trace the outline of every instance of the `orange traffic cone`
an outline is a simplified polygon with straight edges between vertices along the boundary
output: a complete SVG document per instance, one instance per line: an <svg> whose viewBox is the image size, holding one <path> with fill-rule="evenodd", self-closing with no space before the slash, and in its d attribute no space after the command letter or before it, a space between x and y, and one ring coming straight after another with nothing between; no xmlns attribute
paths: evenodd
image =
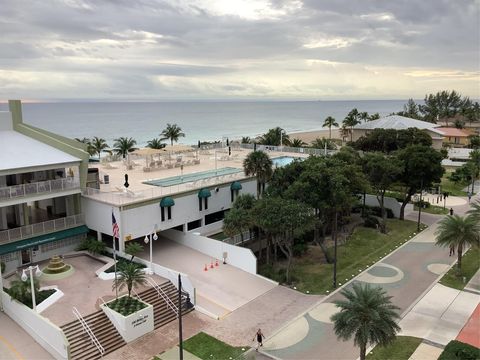
<svg viewBox="0 0 480 360"><path fill-rule="evenodd" d="M212 260L211 263L210 268L214 268L214 265Z"/></svg>
<svg viewBox="0 0 480 360"><path fill-rule="evenodd" d="M215 265L217 268L219 266L219 262L217 258L216 260Z"/></svg>
<svg viewBox="0 0 480 360"><path fill-rule="evenodd" d="M204 271L208 271L207 263L206 265L205 263Z"/></svg>

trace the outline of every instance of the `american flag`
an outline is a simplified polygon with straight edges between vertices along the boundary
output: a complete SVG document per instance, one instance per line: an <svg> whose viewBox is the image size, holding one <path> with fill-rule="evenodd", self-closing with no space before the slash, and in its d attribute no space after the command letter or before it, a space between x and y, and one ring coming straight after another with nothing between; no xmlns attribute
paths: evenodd
<svg viewBox="0 0 480 360"><path fill-rule="evenodd" d="M115 238L119 238L119 227L117 223L114 215L112 211L112 223L113 237Z"/></svg>

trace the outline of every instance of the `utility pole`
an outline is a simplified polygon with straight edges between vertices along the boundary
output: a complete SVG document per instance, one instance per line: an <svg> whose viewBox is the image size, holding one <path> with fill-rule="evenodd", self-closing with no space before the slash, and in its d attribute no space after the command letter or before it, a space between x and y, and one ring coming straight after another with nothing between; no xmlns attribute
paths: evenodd
<svg viewBox="0 0 480 360"><path fill-rule="evenodd" d="M421 231L420 230L420 227L421 211L423 204L422 200L423 186L423 177L421 180L420 196L419 207L418 215L417 228L417 232Z"/></svg>
<svg viewBox="0 0 480 360"><path fill-rule="evenodd" d="M338 212L336 208L335 209L335 215L334 230L333 235L334 233L334 263L333 282L333 287L336 288L337 286L337 228Z"/></svg>

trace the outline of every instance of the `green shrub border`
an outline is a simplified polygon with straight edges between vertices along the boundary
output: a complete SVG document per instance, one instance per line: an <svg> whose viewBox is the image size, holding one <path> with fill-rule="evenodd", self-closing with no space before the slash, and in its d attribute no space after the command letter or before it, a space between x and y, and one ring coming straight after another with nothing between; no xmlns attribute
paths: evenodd
<svg viewBox="0 0 480 360"><path fill-rule="evenodd" d="M480 349L465 343L455 340L451 340L446 346L443 351L438 360L475 360L480 359Z"/></svg>

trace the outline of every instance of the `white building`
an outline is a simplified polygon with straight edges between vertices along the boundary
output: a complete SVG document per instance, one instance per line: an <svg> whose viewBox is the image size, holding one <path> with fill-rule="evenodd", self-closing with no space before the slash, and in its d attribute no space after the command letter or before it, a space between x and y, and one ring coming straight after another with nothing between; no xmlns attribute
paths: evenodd
<svg viewBox="0 0 480 360"><path fill-rule="evenodd" d="M73 250L89 230L85 225L81 204L81 193L86 181L88 155L77 142L23 123L20 101L9 101L9 111L0 112L0 141L2 145L0 156L0 261L6 265L6 273L18 267L46 259L53 255Z"/></svg>

